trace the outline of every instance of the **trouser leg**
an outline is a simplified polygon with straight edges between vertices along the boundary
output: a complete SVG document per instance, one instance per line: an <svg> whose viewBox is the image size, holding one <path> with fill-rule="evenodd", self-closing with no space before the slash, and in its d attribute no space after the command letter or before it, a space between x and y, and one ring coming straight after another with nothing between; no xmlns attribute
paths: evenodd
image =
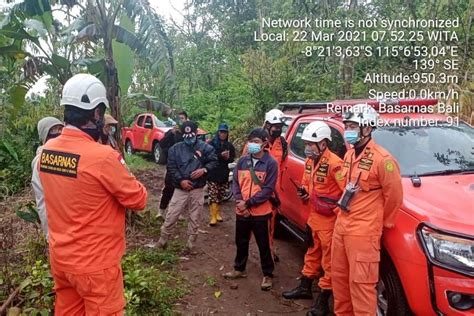
<svg viewBox="0 0 474 316"><path fill-rule="evenodd" d="M176 189L172 199L171 199L167 214L164 222L161 228L161 235L164 236L169 237L172 233L175 227L180 215L184 210L188 202L189 192L180 189Z"/></svg>
<svg viewBox="0 0 474 316"><path fill-rule="evenodd" d="M272 219L271 217L266 220L256 220L252 221L252 231L255 237L256 242L258 246L259 250L262 271L264 276L268 276L272 277L274 269L274 263L273 256L270 245L270 230Z"/></svg>
<svg viewBox="0 0 474 316"><path fill-rule="evenodd" d="M235 236L235 241L237 249L234 265L234 269L238 271L245 271L248 258L249 246L250 239L252 228L250 220L246 219L240 219L238 216L236 221Z"/></svg>
<svg viewBox="0 0 474 316"><path fill-rule="evenodd" d="M344 241L344 236L337 234L335 231L333 235L332 246L331 266L332 278L332 284L334 299L334 311L336 315L353 315L353 308L351 300L349 273L349 268L350 268L346 252Z"/></svg>

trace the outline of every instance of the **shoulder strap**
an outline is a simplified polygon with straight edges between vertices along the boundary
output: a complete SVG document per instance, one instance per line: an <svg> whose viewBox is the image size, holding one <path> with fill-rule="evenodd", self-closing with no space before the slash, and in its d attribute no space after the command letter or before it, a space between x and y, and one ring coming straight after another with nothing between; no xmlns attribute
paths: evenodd
<svg viewBox="0 0 474 316"><path fill-rule="evenodd" d="M255 172L253 165L253 161L251 156L249 156L249 162L248 160L249 165L249 169L252 180L256 185L261 186L262 184L262 182L258 178Z"/></svg>

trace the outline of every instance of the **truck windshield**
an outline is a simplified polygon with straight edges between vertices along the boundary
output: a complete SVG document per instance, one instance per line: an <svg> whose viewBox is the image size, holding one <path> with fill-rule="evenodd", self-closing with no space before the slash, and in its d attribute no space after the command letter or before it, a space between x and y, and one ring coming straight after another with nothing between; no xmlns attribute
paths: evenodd
<svg viewBox="0 0 474 316"><path fill-rule="evenodd" d="M403 176L411 176L416 174L419 176L427 175L446 174L469 172L474 172L474 128L461 122L458 126L452 126L447 124L430 127L385 127L380 129L376 129L373 135L376 142L388 150L398 161Z"/></svg>
<svg viewBox="0 0 474 316"><path fill-rule="evenodd" d="M156 127L167 127L167 125L166 124L155 117L153 117L154 121L155 128Z"/></svg>

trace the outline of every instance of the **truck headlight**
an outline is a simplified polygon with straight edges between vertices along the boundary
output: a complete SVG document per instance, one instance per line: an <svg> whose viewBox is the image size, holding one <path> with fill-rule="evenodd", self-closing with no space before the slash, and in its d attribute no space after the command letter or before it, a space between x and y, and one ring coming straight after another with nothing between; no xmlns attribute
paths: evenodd
<svg viewBox="0 0 474 316"><path fill-rule="evenodd" d="M433 263L452 270L474 276L474 238L466 238L436 230L426 226L421 227L421 240L424 246L425 251L430 259Z"/></svg>

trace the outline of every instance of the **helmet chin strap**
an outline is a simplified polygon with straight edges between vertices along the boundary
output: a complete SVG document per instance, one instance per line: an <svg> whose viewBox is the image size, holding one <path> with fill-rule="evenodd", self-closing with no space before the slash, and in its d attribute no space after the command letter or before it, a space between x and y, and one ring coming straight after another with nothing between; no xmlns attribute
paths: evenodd
<svg viewBox="0 0 474 316"><path fill-rule="evenodd" d="M361 127L363 126L359 127L359 135L360 133L359 140L353 145L356 147L362 146L361 142L365 140L366 138L370 138L371 137L370 134L368 136L364 136L362 131L363 127Z"/></svg>
<svg viewBox="0 0 474 316"><path fill-rule="evenodd" d="M315 144L319 152L316 158L317 159L314 159L316 155L313 155L313 159L315 164L319 161L323 153L326 149L322 150L321 149L318 142L315 143Z"/></svg>

